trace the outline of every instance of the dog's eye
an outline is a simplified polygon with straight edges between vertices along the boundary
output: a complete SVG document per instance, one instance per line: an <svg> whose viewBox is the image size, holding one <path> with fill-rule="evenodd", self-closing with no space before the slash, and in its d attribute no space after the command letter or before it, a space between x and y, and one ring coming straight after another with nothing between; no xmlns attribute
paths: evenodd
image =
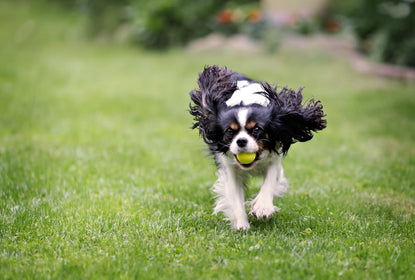
<svg viewBox="0 0 415 280"><path fill-rule="evenodd" d="M237 132L233 129L229 127L230 128L227 128L225 132L226 132L226 134L232 135L236 133Z"/></svg>
<svg viewBox="0 0 415 280"><path fill-rule="evenodd" d="M257 126L255 126L252 130L252 134L254 137L258 137L263 130L261 127Z"/></svg>
<svg viewBox="0 0 415 280"><path fill-rule="evenodd" d="M260 133L262 130L263 129L258 126L255 126L252 131L254 133Z"/></svg>

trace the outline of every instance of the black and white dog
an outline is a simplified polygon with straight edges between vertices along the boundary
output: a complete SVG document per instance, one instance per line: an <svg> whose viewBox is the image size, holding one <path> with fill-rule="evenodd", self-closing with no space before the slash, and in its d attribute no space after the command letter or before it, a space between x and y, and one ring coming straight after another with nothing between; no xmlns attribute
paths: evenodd
<svg viewBox="0 0 415 280"><path fill-rule="evenodd" d="M292 144L298 141L303 142L310 140L313 136L312 132L326 128L326 122L320 101L311 100L303 105L302 88L296 91L284 87L280 91L266 83L256 82L241 74L231 71L225 67L211 66L206 68L200 73L198 81L199 89L191 90L190 97L193 102L190 106L190 113L194 118L193 128L198 128L201 135L215 158L218 178L212 189L217 195L217 199L214 213L223 212L233 229L246 230L250 227L245 209L244 194L245 183L249 176L264 176L264 182L256 198L249 202L250 213L260 219L268 218L280 209L273 205L273 197L282 195L288 189L288 182L284 175L282 164L282 159Z"/></svg>

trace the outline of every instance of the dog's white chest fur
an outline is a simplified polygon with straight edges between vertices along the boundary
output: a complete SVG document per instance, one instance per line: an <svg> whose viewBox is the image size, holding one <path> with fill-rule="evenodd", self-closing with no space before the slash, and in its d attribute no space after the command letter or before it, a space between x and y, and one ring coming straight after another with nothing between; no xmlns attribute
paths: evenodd
<svg viewBox="0 0 415 280"><path fill-rule="evenodd" d="M229 107L240 105L247 106L253 104L257 104L265 107L269 105L270 101L267 97L262 94L266 92L260 83L250 82L246 80L242 80L237 82L238 89L234 92L230 99L226 100L226 105Z"/></svg>

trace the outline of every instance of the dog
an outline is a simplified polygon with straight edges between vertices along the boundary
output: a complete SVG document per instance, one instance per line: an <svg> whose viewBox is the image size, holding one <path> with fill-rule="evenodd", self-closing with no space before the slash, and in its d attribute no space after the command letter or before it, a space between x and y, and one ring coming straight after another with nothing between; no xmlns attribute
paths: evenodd
<svg viewBox="0 0 415 280"><path fill-rule="evenodd" d="M229 221L232 228L238 230L248 230L250 226L245 208L244 190L247 180L251 176L264 176L264 181L257 196L251 201L247 203L250 209L248 213L259 219L267 219L281 209L273 205L273 197L279 197L285 193L288 187L288 181L285 177L282 165L282 159L287 153L291 145L296 142L304 142L312 139L313 133L326 127L325 116L321 102L312 99L303 105L302 87L296 91L285 87L279 90L265 82L257 82L241 74L220 66L214 65L205 67L203 71L199 74L198 83L199 88L190 91L191 102L189 106L189 113L193 116L194 122L192 128L197 129L214 157L217 168L217 180L214 184L213 189L217 196L213 214L223 212L225 219Z"/></svg>

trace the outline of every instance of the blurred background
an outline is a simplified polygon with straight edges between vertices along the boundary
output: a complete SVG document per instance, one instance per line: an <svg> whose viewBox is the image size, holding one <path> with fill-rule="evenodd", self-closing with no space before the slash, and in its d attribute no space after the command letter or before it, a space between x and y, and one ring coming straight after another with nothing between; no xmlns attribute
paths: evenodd
<svg viewBox="0 0 415 280"><path fill-rule="evenodd" d="M415 4L413 0L353 0L349 1L331 0L294 0L290 1L278 0L211 0L207 1L163 0L152 1L142 0L61 0L51 1L43 0L43 5L58 5L63 9L76 12L85 16L87 36L113 41L124 41L148 49L163 49L186 46L194 40L213 34L224 36L243 35L257 42L253 43L245 39L234 44L254 45L260 42L269 52L277 49L287 34L296 34L306 36L318 34L348 34L357 50L374 60L404 66L415 66ZM202 43L205 47L213 47L223 42L223 38L216 36Z"/></svg>

